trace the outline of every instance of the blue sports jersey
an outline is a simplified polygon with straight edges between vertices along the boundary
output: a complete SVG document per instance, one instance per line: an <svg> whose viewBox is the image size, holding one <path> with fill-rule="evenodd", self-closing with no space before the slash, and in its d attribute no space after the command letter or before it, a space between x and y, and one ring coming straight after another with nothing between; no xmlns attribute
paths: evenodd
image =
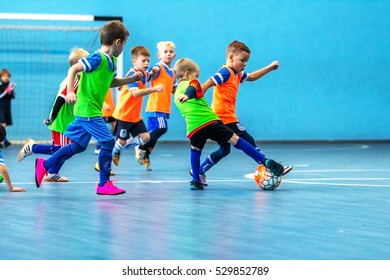
<svg viewBox="0 0 390 280"><path fill-rule="evenodd" d="M115 71L114 73L114 77L116 77L117 73L117 69L115 68L114 63L110 57L109 56L109 55L103 52L95 51L95 52L86 57L79 60L79 62L81 62L84 67L84 71L87 72L92 72L96 70L100 65L102 60L100 53L104 55L106 57L111 71Z"/></svg>
<svg viewBox="0 0 390 280"><path fill-rule="evenodd" d="M224 67L223 67L213 76L211 78L215 85L219 85L222 84L228 80L230 76L231 75L229 70L226 67L228 66ZM248 75L246 72L242 72L242 76L240 80L241 85L246 79L247 79ZM230 68L236 75L237 73L233 68Z"/></svg>

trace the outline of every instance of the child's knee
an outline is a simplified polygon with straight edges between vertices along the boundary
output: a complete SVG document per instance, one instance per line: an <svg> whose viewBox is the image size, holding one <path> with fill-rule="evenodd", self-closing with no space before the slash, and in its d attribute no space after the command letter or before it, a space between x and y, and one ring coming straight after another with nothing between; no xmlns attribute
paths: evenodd
<svg viewBox="0 0 390 280"><path fill-rule="evenodd" d="M143 143L145 143L149 141L150 139L150 134L148 133L141 133L139 136L141 139Z"/></svg>
<svg viewBox="0 0 390 280"><path fill-rule="evenodd" d="M238 135L234 133L230 139L228 141L230 144L235 145L236 145L239 139L239 136Z"/></svg>

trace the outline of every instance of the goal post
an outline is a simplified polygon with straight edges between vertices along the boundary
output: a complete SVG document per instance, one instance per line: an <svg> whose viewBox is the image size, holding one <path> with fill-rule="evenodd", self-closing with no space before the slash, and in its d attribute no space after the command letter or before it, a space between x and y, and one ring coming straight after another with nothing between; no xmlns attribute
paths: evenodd
<svg viewBox="0 0 390 280"><path fill-rule="evenodd" d="M100 47L99 36L103 21L118 20L122 21L122 17L83 15L28 14L0 13L0 60L0 69L7 68L12 74L11 80L16 83L16 97L11 104L12 109L13 125L6 128L11 142L21 142L29 137L39 140L47 140L51 138L48 128L43 124L43 120L48 116L60 84L66 76L69 67L68 58L70 52L73 48L80 47L91 53ZM123 53L118 59L117 76L123 77Z"/></svg>

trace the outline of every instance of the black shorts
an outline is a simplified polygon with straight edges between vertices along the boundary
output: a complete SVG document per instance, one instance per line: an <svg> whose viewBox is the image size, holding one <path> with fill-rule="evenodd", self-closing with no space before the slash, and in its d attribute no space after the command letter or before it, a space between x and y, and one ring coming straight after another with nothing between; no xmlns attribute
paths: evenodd
<svg viewBox="0 0 390 280"><path fill-rule="evenodd" d="M234 132L228 127L221 122L223 121L218 121L214 123L213 123L202 128L191 136L190 141L191 145L199 149L203 149L206 142L209 139L214 141L221 145L227 143L229 139L233 136Z"/></svg>
<svg viewBox="0 0 390 280"><path fill-rule="evenodd" d="M116 121L116 119L115 118L111 116L112 117L103 117L104 121L107 123L112 123Z"/></svg>
<svg viewBox="0 0 390 280"><path fill-rule="evenodd" d="M239 136L241 136L244 132L245 134L246 128L242 125L240 124L242 123L237 122L233 122L235 123L224 124L228 127L235 133Z"/></svg>
<svg viewBox="0 0 390 280"><path fill-rule="evenodd" d="M123 140L129 139L131 135L132 136L134 137L142 133L148 132L148 131L142 119L140 121L135 123L131 122L126 122L118 120L115 129L115 133L116 137Z"/></svg>

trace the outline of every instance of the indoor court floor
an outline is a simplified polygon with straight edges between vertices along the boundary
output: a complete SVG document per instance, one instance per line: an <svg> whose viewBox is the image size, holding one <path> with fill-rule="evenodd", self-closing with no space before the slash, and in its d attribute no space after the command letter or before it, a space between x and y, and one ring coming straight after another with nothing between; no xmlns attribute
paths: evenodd
<svg viewBox="0 0 390 280"><path fill-rule="evenodd" d="M98 176L94 168L97 157L94 153L94 145L90 145L87 151L72 158L65 164L61 173L72 181L65 183L44 183L38 190L34 182L34 164L36 155L30 156L19 164L16 159L21 145L14 145L1 150L15 186L22 186L28 190L24 193L10 193L3 182L0 186L0 259L7 260L228 260L390 260L390 143L385 142L349 143L330 143L271 143L259 144L267 156L281 161L294 167L276 191L264 191L258 188L250 177L258 165L239 150L232 149L232 153L207 173L209 185L204 191L190 191L189 186L189 143L158 143L151 158L153 171L147 171L134 160L134 150L124 150L119 166L113 165L115 184L127 190L126 194L117 196L98 196L95 192ZM202 155L202 159L218 146L209 142Z"/></svg>

